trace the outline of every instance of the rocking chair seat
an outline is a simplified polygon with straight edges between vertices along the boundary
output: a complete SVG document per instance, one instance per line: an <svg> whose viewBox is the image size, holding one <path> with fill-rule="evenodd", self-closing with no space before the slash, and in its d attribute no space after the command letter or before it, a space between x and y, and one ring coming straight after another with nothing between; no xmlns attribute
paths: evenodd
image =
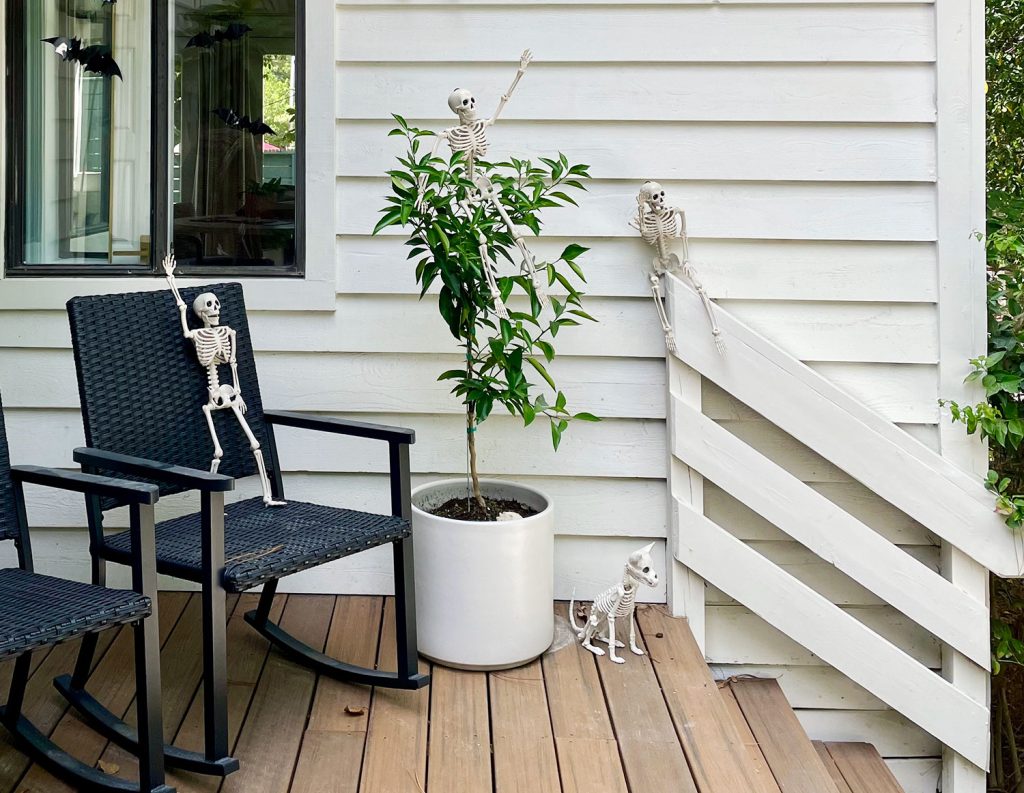
<svg viewBox="0 0 1024 793"><path fill-rule="evenodd" d="M16 568L0 569L0 658L20 655L31 650L50 646L116 625L135 622L149 615L153 609L149 598L133 591L112 589L47 576Z"/></svg>
<svg viewBox="0 0 1024 793"><path fill-rule="evenodd" d="M240 592L290 574L378 546L404 539L412 533L409 522L401 518L301 502L289 501L285 506L267 507L259 497L228 505L225 510L225 557L224 588L232 592ZM156 526L156 553L158 571L196 581L202 573L201 514L195 513L160 523ZM127 531L105 538L104 556L114 561L125 562L130 558L131 539Z"/></svg>

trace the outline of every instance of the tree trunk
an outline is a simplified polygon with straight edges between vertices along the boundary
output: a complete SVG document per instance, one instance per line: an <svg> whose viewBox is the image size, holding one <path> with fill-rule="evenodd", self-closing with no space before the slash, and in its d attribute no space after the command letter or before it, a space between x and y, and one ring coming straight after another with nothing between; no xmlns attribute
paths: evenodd
<svg viewBox="0 0 1024 793"><path fill-rule="evenodd" d="M486 510L486 503L483 498L481 490L477 465L476 436L477 427L475 406L471 404L467 406L467 444L469 453L470 473L474 498L481 509Z"/></svg>

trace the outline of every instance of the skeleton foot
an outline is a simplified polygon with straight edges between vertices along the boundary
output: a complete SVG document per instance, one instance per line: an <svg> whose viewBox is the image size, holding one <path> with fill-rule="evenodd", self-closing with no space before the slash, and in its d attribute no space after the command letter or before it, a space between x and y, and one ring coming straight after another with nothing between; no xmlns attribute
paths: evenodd
<svg viewBox="0 0 1024 793"><path fill-rule="evenodd" d="M600 635L595 637L597 641L607 644L610 642L607 636ZM624 648L626 645L622 641L616 640L614 645L618 648Z"/></svg>
<svg viewBox="0 0 1024 793"><path fill-rule="evenodd" d="M645 651L635 644L631 644L630 649L633 653L639 656L647 655Z"/></svg>
<svg viewBox="0 0 1024 793"><path fill-rule="evenodd" d="M614 653L614 650L609 650L609 659L613 662L617 664L622 664L626 661L623 658Z"/></svg>
<svg viewBox="0 0 1024 793"><path fill-rule="evenodd" d="M597 656L601 656L605 654L604 650L595 646L589 642L585 641L581 646Z"/></svg>

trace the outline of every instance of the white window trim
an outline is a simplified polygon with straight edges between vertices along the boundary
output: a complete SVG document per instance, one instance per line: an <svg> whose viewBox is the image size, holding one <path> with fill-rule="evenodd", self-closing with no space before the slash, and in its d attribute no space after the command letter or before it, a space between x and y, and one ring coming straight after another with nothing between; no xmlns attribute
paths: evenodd
<svg viewBox="0 0 1024 793"><path fill-rule="evenodd" d="M210 275L202 278L178 278L183 287L223 280L242 282L245 286L248 307L253 310L310 311L334 311L336 303L335 268L336 244L335 229L335 115L334 5L307 1L305 15L305 89L307 96L329 97L329 101L305 102L305 127L304 256L305 278L271 278ZM63 310L68 299L81 294L111 294L163 289L167 287L164 279L151 275L132 277L6 277L0 267L0 310ZM0 13L0 58L5 59L6 19ZM6 155L0 157L0 195L6 189ZM0 141L6 138L6 113L0 113ZM5 230L0 216L0 235Z"/></svg>

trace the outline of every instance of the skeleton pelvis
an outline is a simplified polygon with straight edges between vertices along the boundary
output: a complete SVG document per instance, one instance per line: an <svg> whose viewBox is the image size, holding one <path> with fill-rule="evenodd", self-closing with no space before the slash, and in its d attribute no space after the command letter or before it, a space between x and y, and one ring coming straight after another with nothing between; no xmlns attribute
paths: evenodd
<svg viewBox="0 0 1024 793"><path fill-rule="evenodd" d="M227 384L221 384L219 387L209 389L210 393L210 406L215 409L222 409L231 407L233 403L235 395L233 387Z"/></svg>

